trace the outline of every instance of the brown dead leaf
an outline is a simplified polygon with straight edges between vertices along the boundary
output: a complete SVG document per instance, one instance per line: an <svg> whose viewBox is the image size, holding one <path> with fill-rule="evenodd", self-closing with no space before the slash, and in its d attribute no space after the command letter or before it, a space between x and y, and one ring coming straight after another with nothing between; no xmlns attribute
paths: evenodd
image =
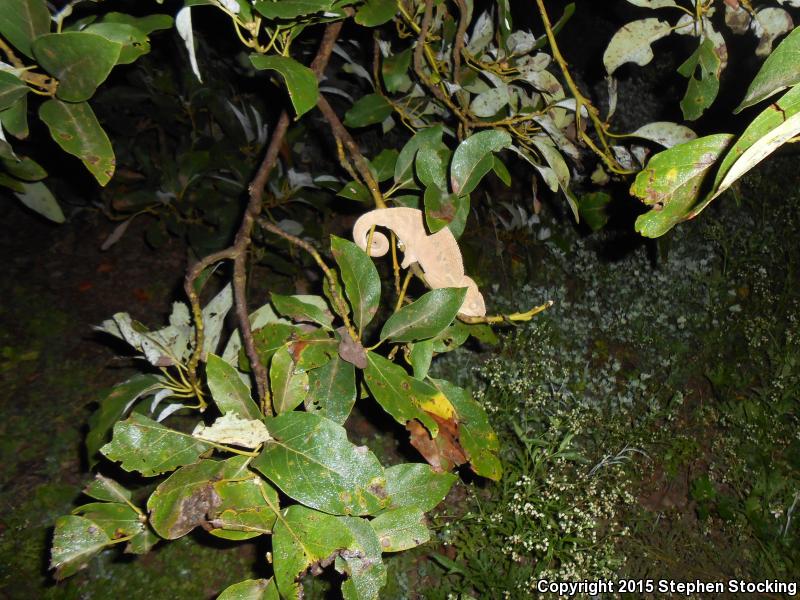
<svg viewBox="0 0 800 600"><path fill-rule="evenodd" d="M454 419L444 419L436 415L428 413L439 425L439 432L437 438L431 438L426 428L416 419L405 424L410 434L410 441L436 472L450 471L454 466L458 466L468 461L458 441L458 425Z"/></svg>
<svg viewBox="0 0 800 600"><path fill-rule="evenodd" d="M342 338L338 348L338 353L341 359L352 364L361 370L367 368L367 358L366 351L360 341L354 340L350 335L346 327L342 326L336 330Z"/></svg>

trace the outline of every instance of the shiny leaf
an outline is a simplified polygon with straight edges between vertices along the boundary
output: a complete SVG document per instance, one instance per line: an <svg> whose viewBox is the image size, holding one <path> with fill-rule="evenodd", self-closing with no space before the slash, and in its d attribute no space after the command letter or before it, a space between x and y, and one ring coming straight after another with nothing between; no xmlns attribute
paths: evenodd
<svg viewBox="0 0 800 600"><path fill-rule="evenodd" d="M348 439L343 427L315 413L287 412L268 421L268 429L274 439L266 443L262 452L251 465L265 475L290 497L308 506L333 514L373 514L383 508L387 502L383 470L375 456L366 447L353 445Z"/></svg>
<svg viewBox="0 0 800 600"><path fill-rule="evenodd" d="M379 275L372 259L360 248L354 243L336 236L331 236L331 252L338 266L344 286L344 290L353 312L353 320L357 328L361 330L369 324L377 312L380 300L381 284Z"/></svg>
<svg viewBox="0 0 800 600"><path fill-rule="evenodd" d="M338 356L334 356L329 362L318 368L308 371L308 394L304 400L307 412L319 411L322 416L342 425L349 415L356 400L355 368L352 364L343 360Z"/></svg>
<svg viewBox="0 0 800 600"><path fill-rule="evenodd" d="M134 413L127 420L119 422L114 426L112 441L99 450L111 460L120 462L123 469L130 471L138 471L146 476L152 476L173 470L180 466L196 462L200 455L209 450L212 446L189 435L173 430L138 413Z"/></svg>
<svg viewBox="0 0 800 600"><path fill-rule="evenodd" d="M383 552L397 552L415 547L425 543L430 540L430 532L425 524L423 511L414 506L406 506L380 514L369 523L377 534Z"/></svg>
<svg viewBox="0 0 800 600"><path fill-rule="evenodd" d="M447 328L454 319L464 300L466 293L466 288L440 288L429 291L415 301L403 307L391 316L385 323L381 331L380 338L398 342L408 342L432 338L436 336Z"/></svg>
<svg viewBox="0 0 800 600"><path fill-rule="evenodd" d="M404 463L387 468L385 472L388 490L392 508L409 507L415 507L425 512L432 510L442 501L458 478L454 473L436 473L429 465L420 463Z"/></svg>
<svg viewBox="0 0 800 600"><path fill-rule="evenodd" d="M770 53L750 85L741 104L735 109L736 113L765 99L780 91L796 84L800 83L800 27L797 27Z"/></svg>
<svg viewBox="0 0 800 600"><path fill-rule="evenodd" d="M239 376L235 368L214 354L208 354L206 373L208 385L215 403L223 414L231 412L244 419L260 419L262 415L258 407L252 399L250 389Z"/></svg>
<svg viewBox="0 0 800 600"><path fill-rule="evenodd" d="M464 140L456 149L453 156L450 175L452 191L459 195L466 195L473 191L485 174L491 170L493 165L493 153L511 145L512 141L510 134L503 130L490 130L477 133Z"/></svg>
<svg viewBox="0 0 800 600"><path fill-rule="evenodd" d="M92 557L112 541L102 528L88 519L82 517L69 515L60 517L56 520L51 555L50 567L56 570L55 575L56 579L61 579L72 575L85 566Z"/></svg>

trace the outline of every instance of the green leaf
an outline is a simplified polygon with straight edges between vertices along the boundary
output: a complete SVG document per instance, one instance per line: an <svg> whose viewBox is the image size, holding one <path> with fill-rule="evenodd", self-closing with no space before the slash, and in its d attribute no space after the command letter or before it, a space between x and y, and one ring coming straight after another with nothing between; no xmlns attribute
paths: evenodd
<svg viewBox="0 0 800 600"><path fill-rule="evenodd" d="M402 367L373 352L367 352L368 364L364 372L365 380L370 392L377 402L399 423L405 425L409 420L418 419L434 437L438 434L438 424L427 412L432 412L446 419L452 416L454 412L452 407L444 396L431 386L408 375Z"/></svg>
<svg viewBox="0 0 800 600"><path fill-rule="evenodd" d="M35 40L32 46L36 58L40 65L59 81L56 93L57 97L68 102L81 102L91 98L100 84L105 80L120 57L123 45L107 39L100 35L81 31L42 35Z"/></svg>
<svg viewBox="0 0 800 600"><path fill-rule="evenodd" d="M277 71L284 79L286 87L298 118L316 106L319 94L317 78L312 70L289 57L273 55L267 56L253 53L250 57L251 62L256 69ZM282 0L280 4L287 4L293 0Z"/></svg>
<svg viewBox="0 0 800 600"><path fill-rule="evenodd" d="M354 517L339 517L340 521L349 529L355 540L354 547L356 551L336 558L336 569L349 577L342 583L342 595L344 600L379 600L381 588L385 585L387 577L387 570L382 560L382 551L379 540L375 532L366 519Z"/></svg>
<svg viewBox="0 0 800 600"><path fill-rule="evenodd" d="M126 503L131 500L131 492L115 481L100 474L96 474L95 479L86 486L83 493L95 499L108 502Z"/></svg>
<svg viewBox="0 0 800 600"><path fill-rule="evenodd" d="M106 14L102 18L101 23L118 23L132 26L148 36L155 31L169 29L173 27L174 21L171 16L164 14L155 14L139 17L117 12L111 12Z"/></svg>
<svg viewBox="0 0 800 600"><path fill-rule="evenodd" d="M414 506L408 506L384 512L371 521L370 524L378 536L383 552L397 552L415 547L425 543L430 540L430 532L425 524L423 511Z"/></svg>
<svg viewBox="0 0 800 600"><path fill-rule="evenodd" d="M485 174L492 169L494 161L492 153L512 145L512 140L510 134L503 130L490 130L477 133L464 140L455 150L451 166L451 187L454 193L461 195L466 195L473 191Z"/></svg>
<svg viewBox="0 0 800 600"><path fill-rule="evenodd" d="M22 140L28 137L29 133L27 117L27 95L23 96L10 106L4 110L0 111L0 122L5 129L12 135L18 139Z"/></svg>
<svg viewBox="0 0 800 600"><path fill-rule="evenodd" d="M446 146L442 145L438 147L430 146L423 146L418 151L415 160L415 171L419 180L427 187L435 187L444 192L448 191L447 170L452 154Z"/></svg>
<svg viewBox="0 0 800 600"><path fill-rule="evenodd" d="M61 579L72 575L85 566L91 558L103 548L111 543L111 540L102 528L90 520L82 517L69 515L60 517L56 520L51 557L50 567L56 570L55 577Z"/></svg>
<svg viewBox="0 0 800 600"><path fill-rule="evenodd" d="M129 504L114 502L97 502L78 507L72 512L90 520L103 529L107 536L112 540L136 535L144 531L146 526L140 519L140 515Z"/></svg>
<svg viewBox="0 0 800 600"><path fill-rule="evenodd" d="M0 110L6 110L22 98L30 91L27 85L18 77L7 71L0 71Z"/></svg>
<svg viewBox="0 0 800 600"><path fill-rule="evenodd" d="M35 57L30 44L38 37L49 32L51 20L50 15L44 0L3 0L3 9L0 13L0 35L5 38L22 53L31 58Z"/></svg>
<svg viewBox="0 0 800 600"><path fill-rule="evenodd" d="M344 125L351 127L363 127L383 122L388 117L392 114L392 107L385 98L378 94L372 93L364 96L358 99L345 114Z"/></svg>
<svg viewBox="0 0 800 600"><path fill-rule="evenodd" d="M295 370L301 374L324 365L337 353L339 346L339 340L323 330L318 329L304 333L296 334L291 341L287 344L287 348L296 363Z"/></svg>
<svg viewBox="0 0 800 600"><path fill-rule="evenodd" d="M260 579L256 580L250 579L232 585L227 588L218 596L217 600L281 600L274 579L269 579Z"/></svg>
<svg viewBox="0 0 800 600"><path fill-rule="evenodd" d="M351 532L338 518L298 505L292 505L286 511L285 516L277 521L272 539L274 575L281 597L299 600L302 596L300 584L295 581L313 564L331 559L336 552L350 548L355 541Z"/></svg>
<svg viewBox="0 0 800 600"><path fill-rule="evenodd" d="M206 373L209 388L216 404L220 411L224 414L232 412L244 419L251 420L261 419L262 415L258 407L252 398L250 389L240 377L236 369L220 358L213 354L209 354L207 358Z"/></svg>
<svg viewBox="0 0 800 600"><path fill-rule="evenodd" d="M432 234L447 226L457 240L465 229L470 209L470 199L469 195L460 196L443 192L437 187L426 187L424 195L425 221Z"/></svg>
<svg viewBox="0 0 800 600"><path fill-rule="evenodd" d="M78 157L95 177L100 185L105 186L114 174L115 160L113 149L107 135L100 125L91 107L86 103L66 103L52 99L43 103L39 109L39 116L48 127L52 138L60 145L63 150Z"/></svg>
<svg viewBox="0 0 800 600"><path fill-rule="evenodd" d="M104 398L99 401L99 407L90 417L88 422L89 428L85 441L89 466L93 467L97 462L96 454L107 441L109 432L117 421L122 418L127 409L140 397L159 388L161 384L156 376L148 374L139 374L115 386Z"/></svg>
<svg viewBox="0 0 800 600"><path fill-rule="evenodd" d="M387 468L385 472L389 496L391 500L391 508L410 507L415 507L424 512L432 510L443 500L458 477L452 473L436 473L429 465L420 463L404 463Z"/></svg>
<svg viewBox="0 0 800 600"><path fill-rule="evenodd" d="M204 526L222 512L231 508L230 499L250 500L250 497L226 490L226 486L238 480L246 480L259 502L258 507L266 507L274 523L274 516L277 509L277 494L272 489L272 498L275 503L274 510L266 505L258 487L252 485L255 476L246 469L249 457L237 456L225 461L203 460L178 469L157 487L148 500L147 506L150 513L150 524L158 535L166 539L176 539L185 535L197 526ZM227 504L223 507L224 502L221 490L229 492L226 496ZM251 508L249 501L242 509ZM223 523L212 523L217 527L221 527Z"/></svg>
<svg viewBox="0 0 800 600"><path fill-rule="evenodd" d="M659 237L678 223L686 219L697 201L703 181L708 172L729 144L733 136L726 134L717 134L696 139L670 148L653 156L645 168L637 176L631 188L631 193L655 208L637 218L635 228L642 235L648 237Z"/></svg>
<svg viewBox="0 0 800 600"><path fill-rule="evenodd" d="M344 185L337 194L337 196L363 203L367 203L371 201L371 194L365 185L359 182L353 180Z"/></svg>
<svg viewBox="0 0 800 600"><path fill-rule="evenodd" d="M474 400L469 392L445 380L437 380L430 380L438 390L445 395L454 407L459 425L459 441L470 463L471 469L478 475L497 481L502 477L502 466L498 457L500 446L498 437L490 425L488 417L483 407Z"/></svg>
<svg viewBox="0 0 800 600"><path fill-rule="evenodd" d="M511 175L506 166L499 157L495 155L494 157L492 169L499 179L503 182L506 187L510 187L512 182Z"/></svg>
<svg viewBox="0 0 800 600"><path fill-rule="evenodd" d="M281 295L272 292L271 301L277 312L282 315L288 317L297 322L313 322L322 326L327 329L331 328L333 317L324 302L315 304L305 301L302 297Z"/></svg>
<svg viewBox="0 0 800 600"><path fill-rule="evenodd" d="M308 373L297 370L295 361L288 348L281 348L273 355L270 366L269 373L273 407L278 414L293 410L302 403L307 393L308 385Z"/></svg>
<svg viewBox="0 0 800 600"><path fill-rule="evenodd" d="M81 31L98 35L108 40L121 45L121 49L116 64L129 64L150 51L150 43L147 34L130 24L109 22L102 22L98 23L93 23Z"/></svg>
<svg viewBox="0 0 800 600"><path fill-rule="evenodd" d="M380 340L388 339L395 342L409 342L432 338L436 336L447 328L454 319L464 300L466 293L466 288L440 288L429 291L412 303L403 307L391 316L385 323L381 331Z"/></svg>
<svg viewBox="0 0 800 600"><path fill-rule="evenodd" d="M328 11L332 5L332 0L257 0L255 3L255 9L261 14L269 19L294 19L298 17L310 15L319 12Z"/></svg>
<svg viewBox="0 0 800 600"><path fill-rule="evenodd" d="M412 367L415 379L424 380L427 376L432 360L434 352L434 340L424 340L413 344L409 354L409 361Z"/></svg>
<svg viewBox="0 0 800 600"><path fill-rule="evenodd" d="M355 20L358 24L367 27L376 27L390 21L394 16L398 10L396 0L366 0L357 10Z"/></svg>
<svg viewBox="0 0 800 600"><path fill-rule="evenodd" d="M726 154L721 162L716 175L713 188L703 201L697 204L687 217L692 218L700 213L708 204L748 171L788 140L797 135L800 127L800 86L795 86L778 101L770 105L754 119Z"/></svg>
<svg viewBox="0 0 800 600"><path fill-rule="evenodd" d="M331 235L331 252L338 266L344 285L345 293L353 310L353 320L360 332L370 323L377 311L380 301L381 283L379 275L373 261L364 251L351 241Z"/></svg>
<svg viewBox="0 0 800 600"><path fill-rule="evenodd" d="M210 444L183 433L168 428L138 413L134 413L127 420L119 422L115 425L111 442L102 447L100 451L111 460L121 462L122 468L128 471L137 471L146 476L158 475L173 470L178 467L196 462L200 455L212 448Z"/></svg>
<svg viewBox="0 0 800 600"><path fill-rule="evenodd" d="M408 73L411 65L412 49L408 48L400 52L389 56L384 59L381 65L381 71L385 87L388 92L393 93L397 92L404 88L410 87L412 83Z"/></svg>
<svg viewBox="0 0 800 600"><path fill-rule="evenodd" d="M212 527L211 533L217 537L239 541L266 534L271 534L279 511L279 501L277 491L254 473L244 468L243 473L244 479L219 481L213 484L220 501L209 515L209 522ZM246 459L240 464L247 465ZM232 477L226 473L225 477Z"/></svg>
<svg viewBox="0 0 800 600"><path fill-rule="evenodd" d="M311 412L318 411L323 416L339 424L343 424L349 415L356 400L355 370L352 364L343 360L337 355L324 365L318 368L308 371L308 392L304 401L307 411Z"/></svg>
<svg viewBox="0 0 800 600"><path fill-rule="evenodd" d="M373 514L387 505L383 470L375 456L365 447L358 447L348 441L345 428L315 413L287 412L268 421L268 429L274 439L267 442L261 454L252 462L252 466L264 474L290 497L308 506L333 514ZM298 478L297 472L304 474Z"/></svg>
<svg viewBox="0 0 800 600"><path fill-rule="evenodd" d="M15 192L15 195L24 205L50 220L57 223L61 223L65 222L65 217L59 205L47 186L43 182L28 183L19 181L19 185L23 188L23 192Z"/></svg>
<svg viewBox="0 0 800 600"><path fill-rule="evenodd" d="M680 104L685 119L692 120L699 118L702 114L714 101L719 91L719 78L722 68L721 60L715 51L715 43L709 38L705 38L696 51L679 67L678 72L689 79L686 93Z"/></svg>
<svg viewBox="0 0 800 600"><path fill-rule="evenodd" d="M394 179L396 187L416 187L414 183L414 165L416 154L421 147L429 146L437 148L442 145L443 128L440 124L419 131L408 141L400 152L395 166Z"/></svg>
<svg viewBox="0 0 800 600"><path fill-rule="evenodd" d="M795 28L768 56L750 85L741 104L733 111L736 113L765 99L786 88L800 83L800 28Z"/></svg>
<svg viewBox="0 0 800 600"><path fill-rule="evenodd" d="M283 347L295 332L299 331L296 326L289 324L277 322L271 322L253 332L254 342L261 364L268 365L272 357L279 348ZM249 370L249 363L243 348L240 353L240 367L244 370Z"/></svg>
<svg viewBox="0 0 800 600"><path fill-rule="evenodd" d="M12 155L7 158L2 158L2 163L8 173L18 179L30 182L38 181L48 176L47 173L36 161L26 156L18 155L14 156ZM57 218L47 217L57 221L60 209L52 214ZM36 211L44 214L40 209ZM63 214L60 217L63 223ZM48 192L43 193L48 194Z"/></svg>
<svg viewBox="0 0 800 600"><path fill-rule="evenodd" d="M607 206L611 201L611 196L604 192L593 192L582 195L579 199L578 204L578 208L581 219L594 231L598 231L604 227L608 221L609 217L607 210Z"/></svg>
<svg viewBox="0 0 800 600"><path fill-rule="evenodd" d="M398 150L392 149L383 149L370 163L371 167L376 180L380 183L389 179L393 176L394 170L399 154Z"/></svg>

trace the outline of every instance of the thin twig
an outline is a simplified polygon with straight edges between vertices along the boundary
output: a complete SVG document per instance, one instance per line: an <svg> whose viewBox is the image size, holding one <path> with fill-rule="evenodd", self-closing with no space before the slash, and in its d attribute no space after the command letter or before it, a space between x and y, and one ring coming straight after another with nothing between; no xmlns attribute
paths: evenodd
<svg viewBox="0 0 800 600"><path fill-rule="evenodd" d="M327 121L336 140L346 148L352 159L356 169L368 188L375 204L379 208L387 208L378 184L373 175L366 160L361 153L359 147L323 95L320 94L317 104L317 106Z"/></svg>
<svg viewBox="0 0 800 600"><path fill-rule="evenodd" d="M195 283L202 272L211 265L222 260L234 260L233 285L235 310L244 347L253 369L258 396L265 414L273 414L268 392L266 367L260 362L253 338L246 298L246 264L247 252L251 242L253 224L263 208L264 189L277 159L291 120L287 111L283 111L274 130L266 153L249 187L249 197L248 204L232 246L202 259L188 269L184 284L184 289L190 302L196 329L195 347L188 366L190 382L195 389L199 389L196 370L202 355L204 336L204 328L199 297L200 289L195 289ZM310 66L319 79L327 64L343 23L340 21L327 25L318 52Z"/></svg>

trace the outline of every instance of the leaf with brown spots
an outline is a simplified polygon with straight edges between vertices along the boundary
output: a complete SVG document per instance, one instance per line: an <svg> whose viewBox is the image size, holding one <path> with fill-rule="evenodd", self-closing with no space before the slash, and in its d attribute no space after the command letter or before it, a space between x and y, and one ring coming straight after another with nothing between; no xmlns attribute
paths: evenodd
<svg viewBox="0 0 800 600"><path fill-rule="evenodd" d="M48 127L52 137L65 151L78 157L97 180L100 185L106 185L114 174L115 166L115 158L112 146L106 134L88 103L66 103L56 99L52 99L43 103L39 110L39 116Z"/></svg>

